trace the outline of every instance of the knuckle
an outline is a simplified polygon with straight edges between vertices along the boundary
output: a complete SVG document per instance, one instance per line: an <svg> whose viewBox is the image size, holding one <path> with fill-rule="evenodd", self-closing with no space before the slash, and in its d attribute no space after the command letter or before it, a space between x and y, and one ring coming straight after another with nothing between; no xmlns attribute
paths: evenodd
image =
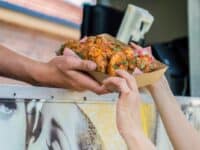
<svg viewBox="0 0 200 150"><path fill-rule="evenodd" d="M125 83L125 80L123 79L120 79L116 80L115 84L120 88L121 86L122 88Z"/></svg>
<svg viewBox="0 0 200 150"><path fill-rule="evenodd" d="M81 67L84 69L88 69L89 67L88 62L86 61L82 61L81 63Z"/></svg>
<svg viewBox="0 0 200 150"><path fill-rule="evenodd" d="M124 79L118 79L118 82L121 86L121 84L125 84L126 82L126 80Z"/></svg>

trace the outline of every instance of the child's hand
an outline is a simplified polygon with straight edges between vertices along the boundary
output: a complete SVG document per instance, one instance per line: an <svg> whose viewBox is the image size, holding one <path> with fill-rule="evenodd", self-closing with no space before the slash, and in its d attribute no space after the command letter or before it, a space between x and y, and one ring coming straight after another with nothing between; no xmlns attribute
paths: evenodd
<svg viewBox="0 0 200 150"><path fill-rule="evenodd" d="M117 103L116 118L117 116L117 126L120 133L125 140L131 136L142 132L141 126L140 111L140 97L138 89L134 77L127 72L126 71L118 70L116 72L119 77L111 77L105 80L104 79L103 86L109 90L111 86L113 90L114 89L117 90L120 94L119 99Z"/></svg>

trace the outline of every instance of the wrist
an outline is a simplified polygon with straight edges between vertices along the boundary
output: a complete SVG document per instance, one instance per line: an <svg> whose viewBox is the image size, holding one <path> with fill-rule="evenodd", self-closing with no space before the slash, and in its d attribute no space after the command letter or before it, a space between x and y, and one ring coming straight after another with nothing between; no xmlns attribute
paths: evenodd
<svg viewBox="0 0 200 150"><path fill-rule="evenodd" d="M167 81L165 77L162 77L160 80L153 84L149 86L148 85L148 90L149 90L151 94L155 94L164 92L165 93L171 92L170 88Z"/></svg>
<svg viewBox="0 0 200 150"><path fill-rule="evenodd" d="M145 134L141 131L137 131L139 132L131 132L125 136L124 135L124 139L128 147L128 149L132 149L132 147L135 149L142 147L143 144L147 142L146 141L150 140L144 135Z"/></svg>
<svg viewBox="0 0 200 150"><path fill-rule="evenodd" d="M170 102L174 101L174 96L170 88L166 79L164 78L161 79L161 80L154 84L148 87L148 89L156 105L159 110L164 107L165 108L167 107L165 103L166 102Z"/></svg>
<svg viewBox="0 0 200 150"><path fill-rule="evenodd" d="M32 79L33 83L32 83L33 85L44 86L48 86L48 85L51 80L50 78L53 73L53 68L48 65L47 63L39 62L34 62L34 65L33 63L32 67L30 72L29 70L30 76Z"/></svg>

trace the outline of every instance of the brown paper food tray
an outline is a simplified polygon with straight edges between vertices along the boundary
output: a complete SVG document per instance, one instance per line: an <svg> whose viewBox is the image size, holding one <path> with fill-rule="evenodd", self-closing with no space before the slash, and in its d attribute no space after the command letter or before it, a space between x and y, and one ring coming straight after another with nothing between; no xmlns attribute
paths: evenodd
<svg viewBox="0 0 200 150"><path fill-rule="evenodd" d="M139 75L134 75L135 78L137 83L138 88L144 87L148 85L152 84L159 80L163 75L167 69L167 67L163 65L163 67L158 70L148 73L144 73ZM89 76L90 75L96 80L100 83L102 83L103 80L109 77L109 75L99 72L89 72Z"/></svg>

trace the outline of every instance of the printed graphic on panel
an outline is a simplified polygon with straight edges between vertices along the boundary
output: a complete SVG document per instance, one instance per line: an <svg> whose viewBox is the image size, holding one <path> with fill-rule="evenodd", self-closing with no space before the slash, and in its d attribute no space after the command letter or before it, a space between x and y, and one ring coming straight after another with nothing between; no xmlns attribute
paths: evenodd
<svg viewBox="0 0 200 150"><path fill-rule="evenodd" d="M115 122L115 107L114 103L81 103L77 104L64 102L55 103L42 100L12 100L0 99L0 149L7 150L109 150L113 149L118 150L127 150L126 145L118 133ZM173 149L170 143L160 119L157 114L153 105L151 104L143 103L141 110L143 129L145 133L156 145L158 150L169 150ZM187 118L193 125L193 126L199 130L200 124L199 116L200 114L200 104L198 103L182 104L182 107L181 107Z"/></svg>
<svg viewBox="0 0 200 150"><path fill-rule="evenodd" d="M74 104L60 103L45 103L40 100L34 100L28 101L24 103L16 103L13 99L13 102L1 102L0 107L0 146L7 150L21 150L25 149L32 150L38 149L45 150L87 150L91 149L98 150L104 149L104 147L100 137L97 132L96 128L84 112L80 110L78 106Z"/></svg>

